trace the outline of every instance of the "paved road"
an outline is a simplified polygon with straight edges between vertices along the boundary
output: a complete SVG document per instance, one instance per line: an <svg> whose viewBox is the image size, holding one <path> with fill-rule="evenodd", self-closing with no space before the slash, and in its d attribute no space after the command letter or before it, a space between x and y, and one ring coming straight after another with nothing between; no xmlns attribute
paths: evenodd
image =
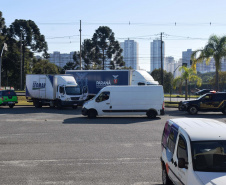
<svg viewBox="0 0 226 185"><path fill-rule="evenodd" d="M166 109L166 115L156 118L154 121L142 116L134 117L103 117L95 119L88 119L80 114L81 109L74 110L72 109L59 110L46 107L40 109L36 109L32 107L21 107L17 106L12 109L5 107L0 107L0 172L1 176L0 181L1 185L17 184L40 185L58 185L65 184L69 185L73 184L84 185L90 184L101 185L131 184L136 185L161 185L161 171L159 158L161 153L161 149L160 144L162 131L165 121L170 118L183 117L192 117L186 113L178 112L177 109ZM203 113L196 116L197 117L216 119L226 122L225 116L220 113Z"/></svg>

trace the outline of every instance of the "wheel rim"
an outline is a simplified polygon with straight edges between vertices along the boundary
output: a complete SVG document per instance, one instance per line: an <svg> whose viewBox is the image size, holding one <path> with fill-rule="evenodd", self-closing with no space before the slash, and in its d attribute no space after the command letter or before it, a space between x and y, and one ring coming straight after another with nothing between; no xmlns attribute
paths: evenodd
<svg viewBox="0 0 226 185"><path fill-rule="evenodd" d="M191 113L194 114L198 111L197 110L195 107L191 107L190 110Z"/></svg>

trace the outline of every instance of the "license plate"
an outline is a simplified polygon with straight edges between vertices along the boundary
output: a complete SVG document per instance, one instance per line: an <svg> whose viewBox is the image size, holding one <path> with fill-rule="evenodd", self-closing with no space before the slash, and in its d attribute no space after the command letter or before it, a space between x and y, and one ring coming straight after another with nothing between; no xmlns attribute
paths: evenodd
<svg viewBox="0 0 226 185"><path fill-rule="evenodd" d="M8 104L14 104L14 102L8 102Z"/></svg>

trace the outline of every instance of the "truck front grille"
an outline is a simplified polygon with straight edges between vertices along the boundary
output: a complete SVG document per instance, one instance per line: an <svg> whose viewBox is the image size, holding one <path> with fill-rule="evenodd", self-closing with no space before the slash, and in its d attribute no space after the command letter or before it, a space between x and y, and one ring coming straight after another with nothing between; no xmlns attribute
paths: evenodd
<svg viewBox="0 0 226 185"><path fill-rule="evenodd" d="M79 97L71 97L71 100L79 100Z"/></svg>

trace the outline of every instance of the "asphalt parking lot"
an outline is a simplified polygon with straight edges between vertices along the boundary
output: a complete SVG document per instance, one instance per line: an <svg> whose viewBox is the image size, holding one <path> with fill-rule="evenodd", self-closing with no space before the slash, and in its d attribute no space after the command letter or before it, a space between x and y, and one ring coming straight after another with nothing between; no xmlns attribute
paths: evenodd
<svg viewBox="0 0 226 185"><path fill-rule="evenodd" d="M112 185L121 184L148 185L161 185L161 169L160 164L161 148L160 141L164 123L171 118L192 117L192 116L184 112L180 112L173 108L166 108L166 115L151 120L144 116L130 116L102 117L95 119L88 119L81 115L81 107L75 110L70 108L61 110L45 107L38 109L31 107L16 106L12 110L7 107L0 107L0 163L1 185L18 184L38 185L45 184L70 184L83 184ZM226 123L226 116L221 113L214 113L200 113L193 117L198 118L203 118L216 119Z"/></svg>

